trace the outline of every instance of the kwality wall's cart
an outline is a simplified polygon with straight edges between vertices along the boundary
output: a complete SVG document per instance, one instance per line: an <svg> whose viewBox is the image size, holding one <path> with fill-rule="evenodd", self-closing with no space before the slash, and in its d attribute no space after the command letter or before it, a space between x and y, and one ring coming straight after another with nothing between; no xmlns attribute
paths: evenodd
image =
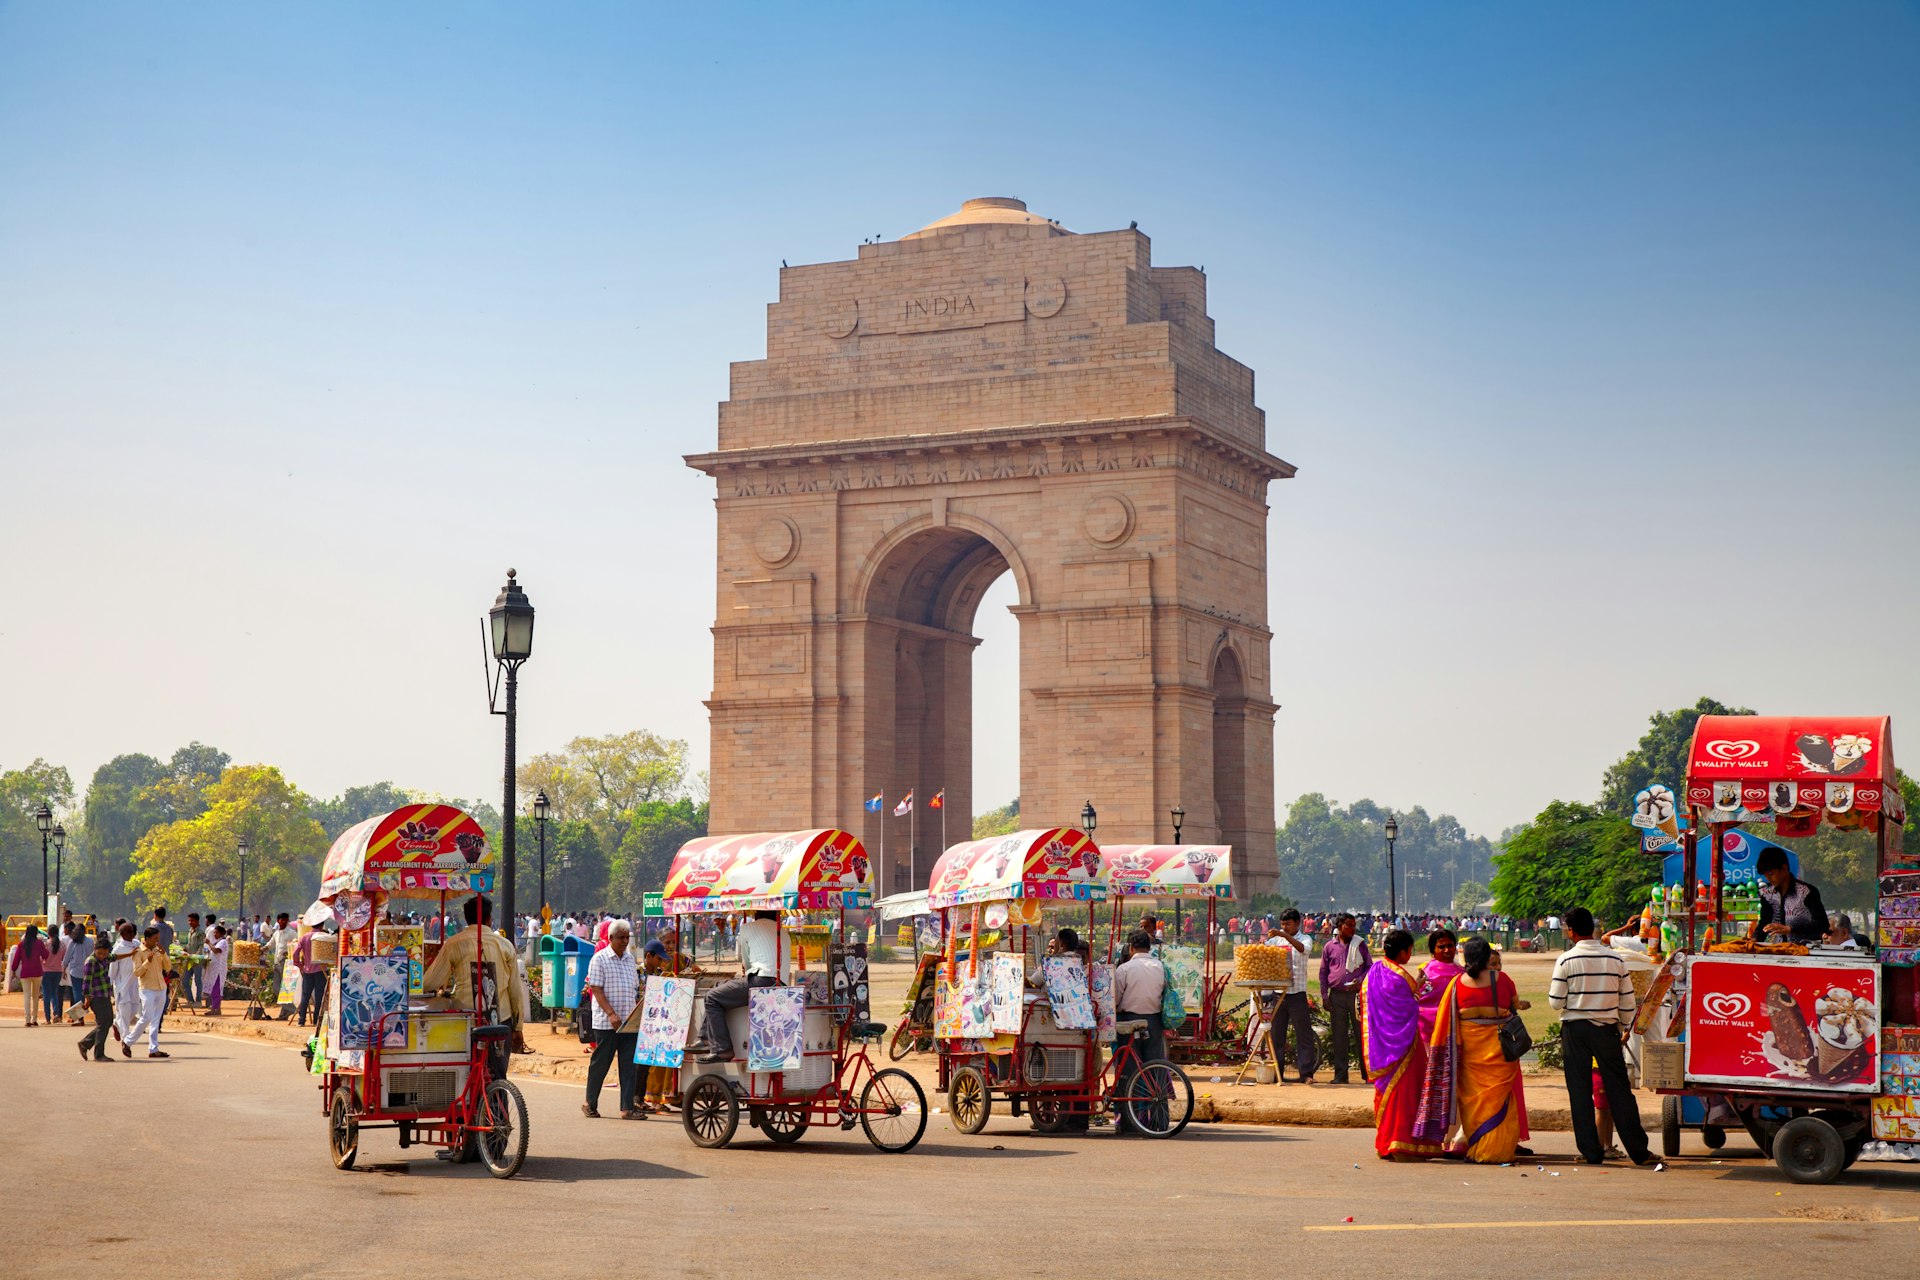
<svg viewBox="0 0 1920 1280"><path fill-rule="evenodd" d="M794 971L789 983L750 991L748 1006L728 1011L728 1028L736 1053L727 1063L695 1064L684 1052L705 1018L702 998L721 977L648 979L638 1019L640 1061L649 1062L662 1035L678 1041L667 1061L680 1063L684 1131L697 1146L714 1148L726 1146L736 1134L741 1112L774 1143L796 1143L814 1123L861 1128L875 1148L895 1154L911 1150L923 1136L927 1119L924 1093L912 1076L896 1068L877 1069L867 1051L888 1029L867 1019L866 946L842 942L827 967L810 974ZM844 909L872 904L870 859L859 840L846 831L826 829L702 838L682 846L670 869L661 904L667 916L810 910L837 912L842 940L846 939ZM783 956L793 955L792 940L783 914L778 942Z"/></svg>
<svg viewBox="0 0 1920 1280"><path fill-rule="evenodd" d="M389 904L408 899L434 903L444 913L450 896L487 892L493 885L493 858L483 830L473 817L451 805L412 805L354 825L334 840L323 865L319 899L340 927L330 973L328 1006L314 1057L333 1161L342 1170L354 1165L363 1128L397 1129L401 1148L428 1144L478 1156L496 1178L517 1174L526 1157L529 1133L525 1100L500 1069L510 1029L488 1015L500 1007L501 983L520 981L518 972L498 973L477 948L472 988L479 996L480 1011L458 1009L422 990L421 979L430 956L421 928L385 922Z"/></svg>
<svg viewBox="0 0 1920 1280"><path fill-rule="evenodd" d="M1219 1024L1219 1005L1228 979L1218 975L1216 949L1217 903L1233 897L1230 846L1182 845L1107 845L1102 850L1107 865L1112 916L1108 960L1117 960L1117 950L1126 945L1121 914L1129 901L1172 902L1204 900L1206 907L1205 939L1196 974L1188 970L1192 949L1177 941L1161 948L1169 979L1181 988L1188 1015L1184 1026L1165 1028L1168 1057L1175 1062L1216 1063L1245 1054L1245 1045Z"/></svg>
<svg viewBox="0 0 1920 1280"><path fill-rule="evenodd" d="M1901 1143L1920 1140L1920 1113L1909 1090L1920 1075L1920 1011L1916 1008L1911 928L1920 927L1920 866L1901 846L1904 805L1897 788L1887 718L1701 717L1691 745L1686 787L1690 841L1714 850L1704 912L1688 910L1683 947L1672 956L1653 990L1673 992L1670 1030L1683 1037L1680 1047L1649 1042L1646 1054L1651 1084L1723 1105L1791 1179L1827 1183L1855 1161L1871 1138ZM1811 835L1822 822L1875 834L1883 949L1878 957L1819 946L1804 953L1712 950L1741 946L1724 916L1724 834L1741 823L1772 822L1783 840ZM1685 859L1684 900L1696 904L1695 857ZM1669 1076L1677 1055L1680 1079Z"/></svg>

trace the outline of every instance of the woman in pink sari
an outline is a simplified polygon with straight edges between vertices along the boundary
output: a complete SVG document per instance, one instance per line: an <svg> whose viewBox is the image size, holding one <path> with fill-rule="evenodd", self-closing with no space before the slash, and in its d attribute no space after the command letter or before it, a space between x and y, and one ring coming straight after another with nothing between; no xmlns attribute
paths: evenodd
<svg viewBox="0 0 1920 1280"><path fill-rule="evenodd" d="M1401 929L1388 932L1382 944L1383 956L1368 967L1358 1003L1362 1029L1363 1070L1375 1089L1376 1151L1380 1158L1399 1161L1420 1161L1442 1154L1441 1138L1417 1136L1415 1130L1427 1068L1427 1051L1419 1033L1418 981L1405 967L1414 947L1412 935Z"/></svg>
<svg viewBox="0 0 1920 1280"><path fill-rule="evenodd" d="M1455 961L1458 944L1457 936L1450 930L1442 928L1432 932L1426 942L1431 958L1422 969L1418 994L1420 1037L1423 1042L1430 1042L1441 1001L1449 984L1464 971Z"/></svg>

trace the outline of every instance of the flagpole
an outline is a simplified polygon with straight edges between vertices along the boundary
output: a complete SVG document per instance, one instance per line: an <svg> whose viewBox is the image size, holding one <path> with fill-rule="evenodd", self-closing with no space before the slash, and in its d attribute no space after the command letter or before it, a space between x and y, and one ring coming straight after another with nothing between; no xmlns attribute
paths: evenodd
<svg viewBox="0 0 1920 1280"><path fill-rule="evenodd" d="M886 840L886 823L887 813L883 791L880 795L880 805L879 812L881 819L880 859L881 883L882 896L891 891L888 887L889 883L886 878L887 868L885 848Z"/></svg>
<svg viewBox="0 0 1920 1280"><path fill-rule="evenodd" d="M908 890L912 891L912 880L917 878L917 802L909 811L910 828L909 839L909 852L910 872Z"/></svg>

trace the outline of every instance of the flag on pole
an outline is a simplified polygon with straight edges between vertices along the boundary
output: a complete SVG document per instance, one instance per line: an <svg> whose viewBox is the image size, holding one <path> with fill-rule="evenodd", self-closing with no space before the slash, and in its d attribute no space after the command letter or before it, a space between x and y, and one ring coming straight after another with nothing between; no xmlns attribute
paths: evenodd
<svg viewBox="0 0 1920 1280"><path fill-rule="evenodd" d="M914 800L913 792L910 790L901 801L893 810L893 816L905 816L913 810Z"/></svg>
<svg viewBox="0 0 1920 1280"><path fill-rule="evenodd" d="M884 806L883 793L879 793L864 803L865 809L870 812L882 812Z"/></svg>
<svg viewBox="0 0 1920 1280"><path fill-rule="evenodd" d="M931 809L944 809L944 788L929 800L928 807Z"/></svg>

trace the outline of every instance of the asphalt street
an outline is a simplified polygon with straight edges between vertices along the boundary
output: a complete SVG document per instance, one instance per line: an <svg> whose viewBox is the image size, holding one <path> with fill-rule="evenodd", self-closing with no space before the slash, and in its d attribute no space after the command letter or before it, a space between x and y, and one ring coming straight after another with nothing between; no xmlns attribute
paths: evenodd
<svg viewBox="0 0 1920 1280"><path fill-rule="evenodd" d="M777 1149L744 1124L733 1148L704 1152L689 1143L676 1118L586 1120L579 1086L527 1079L532 1155L513 1181L437 1162L426 1148L401 1152L390 1132L362 1134L361 1170L338 1172L329 1163L316 1083L289 1047L205 1034L168 1036L169 1061L81 1062L72 1032L0 1022L0 1098L10 1179L0 1223L0 1274L16 1277L184 1268L197 1276L415 1276L477 1265L496 1275L524 1263L539 1275L630 1273L687 1276L854 1274L1087 1276L1123 1268L1204 1276L1328 1270L1561 1276L1578 1272L1724 1267L1733 1259L1847 1257L1850 1269L1883 1270L1862 1247L1908 1259L1920 1240L1920 1168L1861 1164L1831 1187L1796 1187L1745 1147L1671 1163L1665 1171L1575 1165L1569 1134L1536 1138L1541 1157L1510 1168L1379 1163L1365 1131L1196 1125L1174 1140L1044 1137L1003 1116L977 1138L957 1134L936 1114L916 1151L893 1157L837 1130Z"/></svg>

